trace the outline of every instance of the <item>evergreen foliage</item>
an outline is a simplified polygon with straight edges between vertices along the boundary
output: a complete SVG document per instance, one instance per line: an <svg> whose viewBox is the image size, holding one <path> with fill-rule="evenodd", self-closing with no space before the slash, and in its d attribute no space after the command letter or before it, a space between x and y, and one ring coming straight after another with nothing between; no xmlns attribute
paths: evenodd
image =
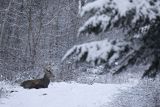
<svg viewBox="0 0 160 107"><path fill-rule="evenodd" d="M102 63L107 63L107 65L109 69L110 67L110 71L114 71L114 75L115 74L119 73L125 69L130 65L133 65L139 63L147 62L150 64L149 68L145 71L142 77L146 77L147 76L151 77L155 77L158 72L160 68L160 53L159 55L160 47L160 1L158 0L97 0L84 4L86 5L80 7L79 13L81 17L88 16L90 16L89 17L83 25L79 28L79 32L78 33L79 35L86 34L93 34L91 33L97 34L108 31L111 29L116 28L125 30L127 33L125 36L125 40L122 42L129 43L122 46L120 46L124 48L116 50L108 48L108 45L102 46L104 48L103 49L99 55L97 56L96 51L97 53L97 50L89 49L88 46L91 47L95 48L97 43L96 42L79 45L74 47L68 52L67 53L63 59L63 60L70 56L70 55L74 54L74 51L76 51L76 57L77 57L78 61L85 61L89 62L87 58L93 58L91 59L95 62L100 61L102 65ZM121 52L126 55L117 56L113 62L115 63L119 62L118 64L114 64L114 67L109 64L111 58L116 54L113 53L121 53ZM142 43L138 44L136 45L140 45L138 49L133 49L131 48L137 39ZM117 44L120 44L116 41L115 43L107 42L106 40L105 44L106 43L112 44L112 47L118 47ZM101 46L104 42L104 41L99 41L98 46ZM77 51L78 50L84 50L82 49L87 49L84 51ZM102 57L105 53L105 57L102 58ZM74 49L75 50L71 52L72 49ZM84 59L84 53L86 53ZM96 54L94 57L92 54ZM128 51L123 51L126 50ZM79 60L82 59L84 60Z"/></svg>

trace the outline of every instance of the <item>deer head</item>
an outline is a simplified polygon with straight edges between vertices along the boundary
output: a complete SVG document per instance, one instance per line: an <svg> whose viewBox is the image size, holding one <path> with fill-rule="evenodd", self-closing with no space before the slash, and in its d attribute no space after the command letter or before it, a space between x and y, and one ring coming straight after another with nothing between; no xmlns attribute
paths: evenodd
<svg viewBox="0 0 160 107"><path fill-rule="evenodd" d="M55 77L52 72L53 72L53 69L52 68L54 65L49 64L43 68L45 69L43 70L45 74L44 77L47 77L48 79L52 79L50 78Z"/></svg>

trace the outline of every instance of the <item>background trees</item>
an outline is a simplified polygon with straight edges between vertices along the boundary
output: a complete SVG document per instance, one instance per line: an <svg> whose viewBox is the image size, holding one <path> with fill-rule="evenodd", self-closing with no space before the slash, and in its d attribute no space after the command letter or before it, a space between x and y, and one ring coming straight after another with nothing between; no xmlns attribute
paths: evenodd
<svg viewBox="0 0 160 107"><path fill-rule="evenodd" d="M78 11L78 1L74 0L44 0L1 0L0 3L0 72L0 76L1 74L0 80L16 80L24 78L30 78L34 75L35 77L41 75L42 70L42 66L49 62L54 62L58 67L58 72L63 71L67 72L69 67L64 65L60 65L60 60L66 50L76 42L76 32L78 28L79 23L77 15ZM61 73L64 74L66 73Z"/></svg>

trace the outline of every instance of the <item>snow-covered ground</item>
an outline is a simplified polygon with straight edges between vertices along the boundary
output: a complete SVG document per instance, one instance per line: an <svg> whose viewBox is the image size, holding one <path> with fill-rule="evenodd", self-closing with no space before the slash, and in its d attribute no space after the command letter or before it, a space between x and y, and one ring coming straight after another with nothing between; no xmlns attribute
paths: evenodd
<svg viewBox="0 0 160 107"><path fill-rule="evenodd" d="M68 83L62 82L59 83L57 82L53 83L51 83L47 89L38 89L40 90L32 89L31 90L25 89L21 88L23 87L15 86L13 87L6 85L6 89L16 91L11 93L10 92L9 96L0 99L0 107L101 107L107 105L107 103L113 100L115 96L123 90L126 90L136 85L137 84L104 84L96 83L91 85L75 83L75 82Z"/></svg>

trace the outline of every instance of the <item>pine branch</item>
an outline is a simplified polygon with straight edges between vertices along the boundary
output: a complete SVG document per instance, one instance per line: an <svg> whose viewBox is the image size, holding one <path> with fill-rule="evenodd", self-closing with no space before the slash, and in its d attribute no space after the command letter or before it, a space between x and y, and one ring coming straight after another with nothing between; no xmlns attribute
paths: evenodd
<svg viewBox="0 0 160 107"><path fill-rule="evenodd" d="M154 58L150 66L144 73L142 77L143 78L147 76L149 77L153 77L153 79L156 75L158 73L160 64L160 59L159 61L160 57L156 54L155 54Z"/></svg>
<svg viewBox="0 0 160 107"><path fill-rule="evenodd" d="M119 63L120 65L115 66L117 67L111 67L114 68L109 71L113 74L113 75L118 74L121 72L128 66L129 62L133 60L134 59L134 55L132 55L136 53L134 50L130 52L122 59L121 60Z"/></svg>

